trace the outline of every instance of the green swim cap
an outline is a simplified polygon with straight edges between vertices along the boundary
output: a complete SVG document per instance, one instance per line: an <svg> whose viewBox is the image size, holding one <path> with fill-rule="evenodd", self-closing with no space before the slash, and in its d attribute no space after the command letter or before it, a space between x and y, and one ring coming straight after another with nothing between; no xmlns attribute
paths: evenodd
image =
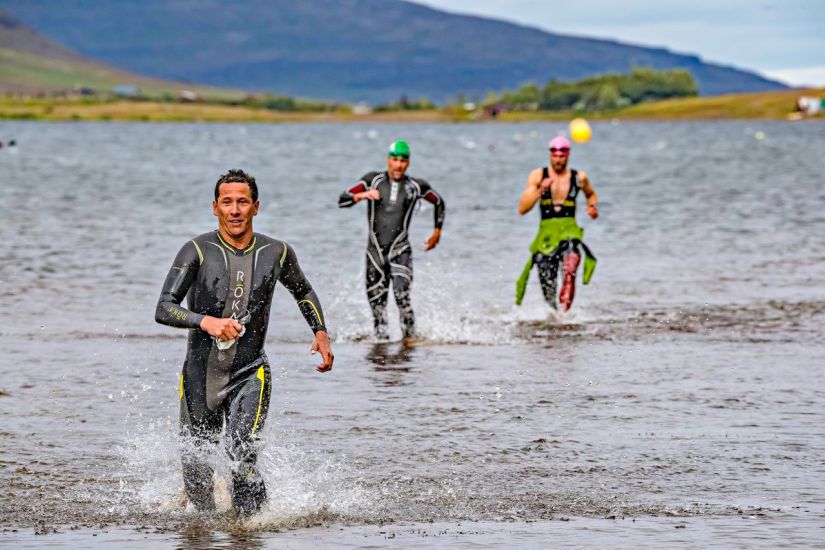
<svg viewBox="0 0 825 550"><path fill-rule="evenodd" d="M405 141L399 140L392 143L389 147L388 153L388 157L398 157L402 158L409 159L410 155L410 150L408 145Z"/></svg>

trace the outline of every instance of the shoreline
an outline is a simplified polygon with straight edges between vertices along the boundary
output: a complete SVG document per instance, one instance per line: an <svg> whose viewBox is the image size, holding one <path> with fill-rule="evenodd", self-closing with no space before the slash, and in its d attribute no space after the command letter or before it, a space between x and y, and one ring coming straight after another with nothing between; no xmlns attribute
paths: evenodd
<svg viewBox="0 0 825 550"><path fill-rule="evenodd" d="M479 111L467 112L449 108L420 111L389 111L358 115L344 110L320 112L300 111L279 111L243 106L234 106L210 103L181 103L154 101L67 99L48 99L0 98L0 120L79 121L160 122L251 122L274 123L300 122L313 123L443 123L564 121L581 115L592 121L616 120L645 121L773 120L825 120L825 112L812 117L802 117L793 110L797 98L801 96L825 96L825 89L804 89L749 94L688 98L643 103L613 111L595 112L582 114L564 111L505 112L496 117L483 116Z"/></svg>

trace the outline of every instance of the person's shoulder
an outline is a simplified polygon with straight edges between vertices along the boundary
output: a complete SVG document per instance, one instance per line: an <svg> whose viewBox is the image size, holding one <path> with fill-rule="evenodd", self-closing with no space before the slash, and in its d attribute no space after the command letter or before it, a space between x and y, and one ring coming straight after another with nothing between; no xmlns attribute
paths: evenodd
<svg viewBox="0 0 825 550"><path fill-rule="evenodd" d="M255 232L256 246L257 250L271 249L271 252L278 256L280 256L292 247L287 242L267 235Z"/></svg>
<svg viewBox="0 0 825 550"><path fill-rule="evenodd" d="M587 174L584 170L578 169L571 169L571 172L575 172L577 180L582 181L582 180L586 180L588 178Z"/></svg>
<svg viewBox="0 0 825 550"><path fill-rule="evenodd" d="M278 244L283 242L268 235L256 232L255 231L254 236L256 240L256 245L259 246L271 245Z"/></svg>
<svg viewBox="0 0 825 550"><path fill-rule="evenodd" d="M187 244L191 242L197 245L202 245L208 242L217 242L217 230L211 230L213 231L206 232L196 236L187 241Z"/></svg>
<svg viewBox="0 0 825 550"><path fill-rule="evenodd" d="M182 244L177 257L178 261L182 261L186 263L201 264L205 261L208 241L214 242L214 238L215 232L209 232L191 238Z"/></svg>
<svg viewBox="0 0 825 550"><path fill-rule="evenodd" d="M422 178L417 177L412 175L407 175L407 180L416 187L417 187L420 192L424 193L432 187L428 181Z"/></svg>
<svg viewBox="0 0 825 550"><path fill-rule="evenodd" d="M372 172L368 172L361 177L360 180L366 183L371 183L379 176L383 174L383 172L379 171L370 171Z"/></svg>
<svg viewBox="0 0 825 550"><path fill-rule="evenodd" d="M260 255L262 261L266 262L265 258L275 258L271 261L277 260L281 265L290 252L294 253L292 247L285 241L263 234L255 232L255 244L256 254Z"/></svg>
<svg viewBox="0 0 825 550"><path fill-rule="evenodd" d="M544 175L545 167L537 167L532 170L529 174L528 179L530 181L539 182L543 179Z"/></svg>

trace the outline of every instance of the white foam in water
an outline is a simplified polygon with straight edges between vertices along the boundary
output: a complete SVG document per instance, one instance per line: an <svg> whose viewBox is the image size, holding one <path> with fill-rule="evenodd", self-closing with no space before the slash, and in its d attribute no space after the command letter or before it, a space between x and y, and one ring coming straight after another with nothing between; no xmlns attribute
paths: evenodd
<svg viewBox="0 0 825 550"><path fill-rule="evenodd" d="M119 449L125 469L120 480L121 494L135 498L138 505L149 511L167 511L180 508L182 483L180 459L180 439L177 433L177 423L168 418L154 421L138 429L138 433L129 437Z"/></svg>
<svg viewBox="0 0 825 550"><path fill-rule="evenodd" d="M596 320L581 305L575 304L569 312L552 311L537 290L530 288L522 306L515 306L510 300L510 286L487 293L471 295L455 280L441 277L436 273L429 273L430 266L420 269L422 282L417 283L413 290L413 306L416 316L416 329L423 340L434 343L445 344L501 345L520 341L518 330L520 324L542 322L553 324L577 325ZM337 320L334 329L337 343L374 341L372 330L373 322L365 297L360 293L345 291L329 297L327 309L329 317ZM394 298L390 296L387 306L390 341L399 341L402 337ZM538 287L538 281L532 281L534 287Z"/></svg>
<svg viewBox="0 0 825 550"><path fill-rule="evenodd" d="M326 457L317 452L310 452L293 443L286 445L271 445L259 454L258 463L266 482L269 499L262 511L250 520L250 525L258 527L286 527L303 525L312 520L364 516L371 507L369 494L357 484L348 466L338 458Z"/></svg>
<svg viewBox="0 0 825 550"><path fill-rule="evenodd" d="M262 437L263 444L258 454L258 466L267 485L268 500L261 512L249 520L250 526L276 528L307 525L322 520L343 517L361 517L371 508L369 495L357 482L348 465L339 457L326 457L315 451L306 450L295 442L267 445L267 441L283 441L288 438L285 434L274 434L270 432ZM187 503L183 488L180 458L182 448L192 444L177 435L177 425L168 419L150 423L130 438L119 448L125 469L120 478L123 514L127 512L129 506L137 506L148 512L194 511ZM231 508L231 463L221 444L199 450L215 470L215 500L218 511Z"/></svg>

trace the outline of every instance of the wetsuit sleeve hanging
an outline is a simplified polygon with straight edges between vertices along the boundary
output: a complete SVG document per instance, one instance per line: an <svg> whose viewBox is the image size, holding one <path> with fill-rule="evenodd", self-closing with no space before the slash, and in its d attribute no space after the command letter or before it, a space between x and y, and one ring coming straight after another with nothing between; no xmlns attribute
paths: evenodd
<svg viewBox="0 0 825 550"><path fill-rule="evenodd" d="M180 305L196 277L201 261L202 253L194 241L189 241L181 249L167 275L157 304L155 318L158 323L178 328L196 329L200 327L200 323L204 316L185 308Z"/></svg>
<svg viewBox="0 0 825 550"><path fill-rule="evenodd" d="M320 330L326 331L323 317L323 313L319 299L301 269L294 251L291 246L285 244L285 248L279 280L289 291L295 299L300 310L306 321L314 333Z"/></svg>

